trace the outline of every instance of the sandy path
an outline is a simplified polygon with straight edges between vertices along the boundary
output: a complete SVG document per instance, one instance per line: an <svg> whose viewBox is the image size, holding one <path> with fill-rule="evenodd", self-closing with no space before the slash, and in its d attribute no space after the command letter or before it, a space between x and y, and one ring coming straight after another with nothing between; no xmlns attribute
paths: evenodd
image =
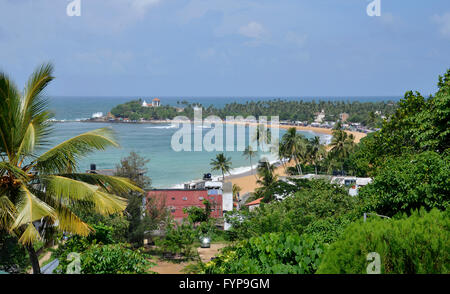
<svg viewBox="0 0 450 294"><path fill-rule="evenodd" d="M182 270L188 265L196 262L192 262L194 261L189 262L175 263L164 261L154 261L157 265L149 269L160 274L184 274ZM211 258L218 254L220 249L228 245L226 244L219 243L217 244L211 244L211 248L198 248L197 250L201 259L203 263L210 262Z"/></svg>

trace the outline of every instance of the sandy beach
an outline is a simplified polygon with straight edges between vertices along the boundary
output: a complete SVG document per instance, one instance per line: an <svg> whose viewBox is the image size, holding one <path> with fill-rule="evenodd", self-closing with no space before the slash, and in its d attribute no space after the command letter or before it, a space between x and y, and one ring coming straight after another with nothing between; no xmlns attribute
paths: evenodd
<svg viewBox="0 0 450 294"><path fill-rule="evenodd" d="M256 172L255 168L254 170L241 174L228 176L225 177L225 181L240 186L241 190L240 194L242 195L248 192L254 192L259 186L257 183ZM310 127L286 125L281 125L278 127L286 129L294 127L298 130L303 131L312 131L318 133L322 133L332 135L332 129L321 128L317 127ZM349 134L353 134L355 138L355 142L359 143L361 139L365 137L367 134L359 132L345 131ZM279 176L286 176L285 167L281 165L275 169L275 174ZM291 162L286 165L289 166L294 166L294 162ZM331 149L327 145L327 150Z"/></svg>

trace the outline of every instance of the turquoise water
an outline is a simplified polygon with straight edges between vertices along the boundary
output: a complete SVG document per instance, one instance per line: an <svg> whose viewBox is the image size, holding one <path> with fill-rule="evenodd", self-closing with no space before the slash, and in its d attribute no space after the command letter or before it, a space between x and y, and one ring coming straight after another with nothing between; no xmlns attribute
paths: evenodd
<svg viewBox="0 0 450 294"><path fill-rule="evenodd" d="M127 156L132 150L151 160L147 165L149 170L148 175L152 178L153 187L160 188L168 188L178 186L184 182L201 178L204 173L211 172L210 162L219 152L193 152L185 151L175 152L171 147L171 140L172 136L178 129L169 124L117 124L97 123L68 122L64 123L55 123L53 135L51 139L52 145L54 145L81 133L98 128L105 127L111 127L116 133L120 148L109 148L104 151L99 151L92 154L80 161L79 170L83 172L89 168L91 163L95 163L98 169L105 169L114 168L121 158ZM240 151L224 152L227 157L231 157L232 165L232 174L238 174L250 170L250 162L243 157ZM311 137L315 134L304 132L305 136ZM275 160L275 156L268 155L269 160ZM203 131L204 135L210 129L204 129ZM254 165L259 158L257 157L253 161ZM248 127L246 130L246 138L248 138ZM285 132L280 129L280 136ZM213 175L220 175L216 171Z"/></svg>
<svg viewBox="0 0 450 294"><path fill-rule="evenodd" d="M51 141L53 145L87 131L103 127L112 127L116 133L121 148L110 148L104 151L92 154L80 161L79 170L84 171L89 169L91 163L95 163L98 169L105 169L114 168L121 158L127 156L132 150L151 160L147 166L149 170L148 174L152 179L153 187L160 188L168 188L178 186L184 182L201 178L204 173L211 172L210 160L219 152L174 152L170 145L172 136L177 130L174 126L167 124L116 124L98 123L66 122L64 123L55 123ZM101 112L106 113L117 104L126 102L138 97L125 98L115 97L57 97L50 99L50 107L55 114L55 118L59 120L72 120L90 118L94 112ZM243 102L259 98L168 98L161 99L164 104L176 105L177 101L186 100L190 102L199 102L206 106L211 105L219 107L231 102ZM224 152L227 157L231 157L233 175L250 170L250 163L242 156L242 152ZM329 136L310 132L301 132L308 138L318 135L324 142L329 140ZM365 98L372 101L388 100L391 98ZM321 97L322 100L331 100L330 97ZM207 133L209 129L203 129L203 133ZM264 98L260 100L267 100L275 98ZM281 129L280 136L285 132ZM273 156L269 160L275 160ZM216 171L214 175L220 175Z"/></svg>

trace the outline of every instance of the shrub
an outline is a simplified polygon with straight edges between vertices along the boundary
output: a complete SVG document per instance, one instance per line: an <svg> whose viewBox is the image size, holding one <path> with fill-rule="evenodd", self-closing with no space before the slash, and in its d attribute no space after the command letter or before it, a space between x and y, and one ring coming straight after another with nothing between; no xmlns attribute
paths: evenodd
<svg viewBox="0 0 450 294"><path fill-rule="evenodd" d="M132 250L120 244L114 244L110 245L93 245L81 255L81 269L83 274L142 274L147 273L149 268L154 264L148 261L144 255L142 254L140 250Z"/></svg>
<svg viewBox="0 0 450 294"><path fill-rule="evenodd" d="M204 266L204 272L208 274L307 274L314 273L320 263L321 257L324 250L324 245L305 235L300 236L295 233L270 233L243 241L234 246L225 248L219 256Z"/></svg>
<svg viewBox="0 0 450 294"><path fill-rule="evenodd" d="M288 196L281 202L275 201L268 204L263 204L256 210L248 213L244 212L239 215L232 215L228 214L226 218L232 225L232 234L234 238L243 239L271 232L296 232L302 235L307 229L309 233L315 233L314 227L321 231L327 229L322 226L327 222L332 223L334 227L327 228L336 234L331 236L328 241L333 240L339 232L337 225L345 225L349 222L340 222L335 219L345 216L351 219L357 201L354 197L350 196L345 188L329 183L323 180L301 180L296 182L292 189L292 196ZM313 224L318 221L325 221L321 224Z"/></svg>
<svg viewBox="0 0 450 294"><path fill-rule="evenodd" d="M428 210L435 208L443 210L450 204L450 157L441 155L434 152L426 152L419 154L389 159L374 179L373 183L361 189L360 197L366 202L366 212L373 211L383 215L392 216L398 213L408 213L413 209L418 209L422 206Z"/></svg>
<svg viewBox="0 0 450 294"><path fill-rule="evenodd" d="M182 255L187 258L191 258L194 254L194 247L193 249L194 242L198 241L197 237L197 233L191 225L187 223L184 223L176 226L172 225L167 229L165 238L160 241L157 245L160 246L163 251L167 253L178 254Z"/></svg>
<svg viewBox="0 0 450 294"><path fill-rule="evenodd" d="M324 256L318 272L327 274L354 273L362 274L367 272L368 261L366 259L368 253L375 252L381 256L381 273L398 273L402 274L423 273L450 273L450 261L449 257L450 247L450 216L448 211L444 212L434 209L427 214L423 208L420 212L414 212L409 218L395 219L368 219L367 223L358 222L349 226L340 240L330 245Z"/></svg>

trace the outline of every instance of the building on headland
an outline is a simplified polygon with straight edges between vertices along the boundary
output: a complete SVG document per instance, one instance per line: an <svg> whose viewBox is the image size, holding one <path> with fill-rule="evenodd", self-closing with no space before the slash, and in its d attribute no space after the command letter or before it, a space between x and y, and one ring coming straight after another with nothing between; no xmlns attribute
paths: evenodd
<svg viewBox="0 0 450 294"><path fill-rule="evenodd" d="M154 98L152 101L152 107L159 107L160 105L160 99L158 98Z"/></svg>
<svg viewBox="0 0 450 294"><path fill-rule="evenodd" d="M154 98L150 104L146 102L146 101L145 99L142 103L142 107L159 107L161 104L161 100L158 98Z"/></svg>

